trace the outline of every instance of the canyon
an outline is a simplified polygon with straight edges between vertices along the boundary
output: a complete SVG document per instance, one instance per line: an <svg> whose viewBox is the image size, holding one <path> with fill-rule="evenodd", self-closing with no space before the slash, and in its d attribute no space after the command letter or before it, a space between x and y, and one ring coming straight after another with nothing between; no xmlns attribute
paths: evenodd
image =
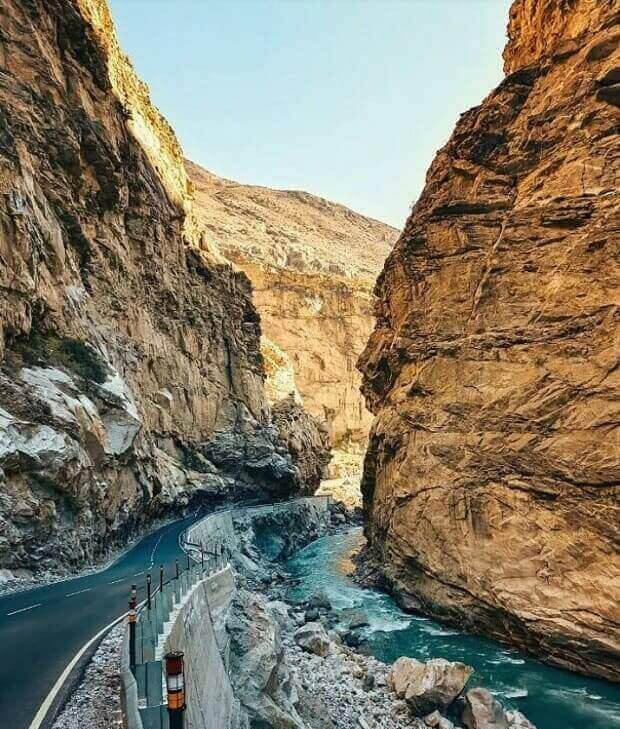
<svg viewBox="0 0 620 729"><path fill-rule="evenodd" d="M620 522L618 444L618 246L620 227L619 167L620 40L618 2L603 0L515 0L511 8L504 57L505 79L480 104L462 115L448 143L438 152L428 172L426 184L377 282L377 325L360 360L365 398L375 417L365 460L362 487L370 553L401 605L486 634L574 671L620 680Z"/></svg>
<svg viewBox="0 0 620 729"><path fill-rule="evenodd" d="M150 101L149 93L119 45L105 0L15 2L0 7L0 275L2 290L0 304L0 567L10 571L82 565L161 517L179 513L191 505L248 497L274 499L316 490L330 456L326 428L289 399L272 412L264 389L265 369L260 347L261 329L248 278L212 248L197 221L181 148L174 132Z"/></svg>
<svg viewBox="0 0 620 729"><path fill-rule="evenodd" d="M618 463L618 315L620 16L617 0L514 0L510 11L503 80L479 105L462 115L451 138L437 154L403 232L305 191L271 189L224 179L189 160L119 44L106 0L5 0L0 18L0 582L71 572L107 557L162 521L218 509L214 522L230 521L229 506L274 510L262 516L237 515L235 542L179 543L186 526L167 524L140 544L140 565L111 580L99 572L102 590L142 575L149 586L157 552L171 576L193 548L220 558L225 550L240 580L229 628L237 651L232 675L255 726L273 723L273 692L286 707L283 726L352 729L464 725L483 729L474 714L496 713L507 728L532 726L517 710L498 709L491 693L465 687L480 656L493 667L503 661L505 644L577 672L620 681L620 469ZM355 652L360 644L420 627L384 594L354 587L348 572L356 560L359 582L392 592L401 608L457 625L459 632L432 625L388 673L387 661ZM305 593L287 605L282 602L309 577L278 567L321 536L314 562L338 596L355 589L355 601L337 610L325 596ZM472 667L413 651L434 650L433 634L467 643L466 631L488 635L503 645L472 650ZM351 505L359 502L360 475L367 546L338 547L359 516L341 504L314 499L297 511L298 497L329 493ZM34 610L59 607L52 600L3 609L13 640ZM442 684L448 669L458 672L458 685L444 697L425 697L427 683ZM60 596L95 602L89 586ZM371 625L359 604L393 620ZM265 632L271 644L266 663L261 642ZM264 686L256 697L254 664Z"/></svg>
<svg viewBox="0 0 620 729"><path fill-rule="evenodd" d="M242 184L221 178L187 160L186 168L194 190L196 216L211 245L246 273L252 284L253 300L261 318L261 348L265 363L267 396L272 405L290 396L327 427L333 448L327 479L320 493L333 493L351 504L359 502L359 479L363 455L372 418L360 394L361 376L356 368L356 362L367 341L373 326L373 288L375 279L398 234L394 228L354 212L343 206L304 192L272 189Z"/></svg>

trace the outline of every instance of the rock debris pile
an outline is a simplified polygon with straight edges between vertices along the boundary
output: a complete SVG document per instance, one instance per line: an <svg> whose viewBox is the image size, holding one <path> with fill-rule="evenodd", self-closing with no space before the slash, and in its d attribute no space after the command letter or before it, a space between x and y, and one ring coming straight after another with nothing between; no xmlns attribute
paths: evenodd
<svg viewBox="0 0 620 729"><path fill-rule="evenodd" d="M87 667L83 679L53 724L53 729L120 729L122 723L120 697L121 684L119 672L121 644L124 626L119 624L106 636L97 649Z"/></svg>

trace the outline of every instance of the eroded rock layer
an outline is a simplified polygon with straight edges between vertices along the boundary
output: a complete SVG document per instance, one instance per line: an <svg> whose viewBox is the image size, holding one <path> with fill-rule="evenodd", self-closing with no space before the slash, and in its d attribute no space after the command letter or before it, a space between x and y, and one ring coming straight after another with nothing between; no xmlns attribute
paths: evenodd
<svg viewBox="0 0 620 729"><path fill-rule="evenodd" d="M504 80L479 106L462 115L448 144L439 151L429 171L424 189L377 283L377 325L360 360L367 402L375 414L362 486L371 545L403 603L527 649L552 662L587 673L620 680L620 530L618 440L618 251L620 220L619 168L620 74L618 3L605 0L517 0L511 8Z"/></svg>
<svg viewBox="0 0 620 729"><path fill-rule="evenodd" d="M244 271L252 281L254 300L261 317L263 336L262 349L266 365L268 396L274 404L293 393L310 413L326 424L336 451L329 470L333 479L348 480L357 494L362 455L372 418L364 406L359 390L361 379L355 364L371 332L373 321L372 286L398 232L389 226L356 213L343 206L303 192L279 190L241 184L220 178L189 161L185 164L196 194L196 213L212 244ZM346 497L346 489L338 494Z"/></svg>
<svg viewBox="0 0 620 729"><path fill-rule="evenodd" d="M199 497L221 498L246 491L281 496L317 485L314 472L307 482L308 448L316 444L318 462L324 462L326 441L314 422L303 421L310 433L292 438L290 423L281 436L264 394L259 318L252 304L249 279L208 248L195 222L182 153L173 131L150 102L148 91L118 46L105 0L8 0L0 9L0 354L0 566L12 568L81 562L146 520ZM301 469L291 443L304 455Z"/></svg>

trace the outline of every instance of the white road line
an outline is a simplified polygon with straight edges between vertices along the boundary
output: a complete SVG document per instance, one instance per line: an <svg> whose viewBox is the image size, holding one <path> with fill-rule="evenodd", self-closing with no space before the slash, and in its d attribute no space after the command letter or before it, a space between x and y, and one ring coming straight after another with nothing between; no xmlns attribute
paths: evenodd
<svg viewBox="0 0 620 729"><path fill-rule="evenodd" d="M6 616L10 616L27 611L31 610L38 607L42 605L40 602L39 604L35 604L18 610L7 613L6 612Z"/></svg>
<svg viewBox="0 0 620 729"><path fill-rule="evenodd" d="M76 595L92 590L92 588L85 588L81 590L66 594L65 597L68 597Z"/></svg>
<svg viewBox="0 0 620 729"><path fill-rule="evenodd" d="M119 578L119 579L109 582L106 584L113 585L111 584L116 584L123 581L126 578Z"/></svg>
<svg viewBox="0 0 620 729"><path fill-rule="evenodd" d="M145 574L146 570L144 571L142 571L134 574L134 576L139 576Z"/></svg>
<svg viewBox="0 0 620 729"><path fill-rule="evenodd" d="M151 552L150 567L153 567L154 561L154 556L157 549L165 532L162 532L159 537Z"/></svg>

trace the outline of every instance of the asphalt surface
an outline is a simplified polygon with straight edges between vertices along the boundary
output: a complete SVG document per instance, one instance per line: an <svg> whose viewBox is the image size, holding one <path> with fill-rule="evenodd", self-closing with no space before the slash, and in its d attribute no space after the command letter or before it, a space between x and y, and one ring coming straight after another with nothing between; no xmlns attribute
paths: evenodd
<svg viewBox="0 0 620 729"><path fill-rule="evenodd" d="M164 565L166 580L174 575L176 558L181 569L186 568L187 560L179 545L179 535L198 517L192 516L167 525L147 536L104 571L25 591L0 597L0 729L27 729L45 698L67 665L84 644L105 626L127 611L131 583L138 585L138 600L146 597L146 575L150 570L154 588L159 584L160 563Z"/></svg>

